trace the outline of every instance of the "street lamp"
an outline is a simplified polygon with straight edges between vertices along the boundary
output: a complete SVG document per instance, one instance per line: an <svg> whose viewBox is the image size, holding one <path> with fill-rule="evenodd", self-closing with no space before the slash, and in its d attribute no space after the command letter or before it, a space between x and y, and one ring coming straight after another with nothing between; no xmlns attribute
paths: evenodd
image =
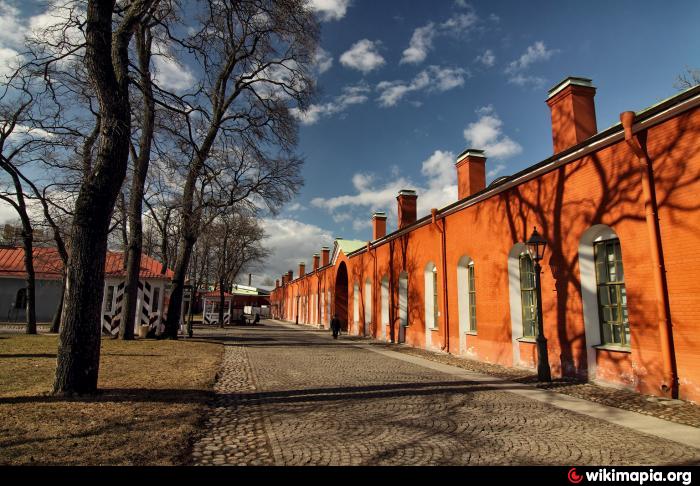
<svg viewBox="0 0 700 486"><path fill-rule="evenodd" d="M538 381L543 382L551 382L551 374L548 360L547 341L544 332L542 313L542 298L540 274L541 274L541 267L539 262L543 259L546 246L546 241L537 231L535 226L533 233L526 242L533 257L535 265L535 273L537 293L537 316L538 334L536 338L538 358Z"/></svg>

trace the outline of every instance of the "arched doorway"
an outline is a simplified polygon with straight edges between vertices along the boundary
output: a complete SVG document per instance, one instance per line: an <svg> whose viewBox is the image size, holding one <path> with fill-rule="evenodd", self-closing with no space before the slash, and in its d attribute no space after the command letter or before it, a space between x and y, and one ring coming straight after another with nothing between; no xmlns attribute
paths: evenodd
<svg viewBox="0 0 700 486"><path fill-rule="evenodd" d="M334 313L337 315L341 322L341 330L347 332L348 328L348 275L346 266L344 262L340 263L336 276L335 289Z"/></svg>

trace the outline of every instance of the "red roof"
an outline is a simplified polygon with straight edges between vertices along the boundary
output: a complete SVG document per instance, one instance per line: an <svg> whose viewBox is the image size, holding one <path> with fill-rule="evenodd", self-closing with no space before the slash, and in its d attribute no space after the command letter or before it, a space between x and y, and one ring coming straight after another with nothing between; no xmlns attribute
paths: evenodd
<svg viewBox="0 0 700 486"><path fill-rule="evenodd" d="M33 248L34 266L37 279L62 279L63 264L56 248L41 248ZM24 252L22 248L16 247L0 248L0 276L22 278L26 277L24 265ZM174 274L172 270L167 269L165 275L160 274L162 263L142 253L140 274L140 278L163 278L172 279ZM123 253L108 251L105 267L106 277L125 277L123 266Z"/></svg>

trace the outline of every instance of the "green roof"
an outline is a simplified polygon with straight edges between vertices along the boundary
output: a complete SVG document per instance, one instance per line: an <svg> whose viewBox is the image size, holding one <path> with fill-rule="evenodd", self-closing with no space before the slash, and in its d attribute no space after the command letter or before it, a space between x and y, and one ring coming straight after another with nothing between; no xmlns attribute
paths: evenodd
<svg viewBox="0 0 700 486"><path fill-rule="evenodd" d="M347 255L367 245L367 241L355 240L336 239L335 242L339 249L342 250L345 255Z"/></svg>
<svg viewBox="0 0 700 486"><path fill-rule="evenodd" d="M259 295L267 295L267 291L253 287L246 286L238 284L234 284L232 294L237 295L250 295L254 296Z"/></svg>

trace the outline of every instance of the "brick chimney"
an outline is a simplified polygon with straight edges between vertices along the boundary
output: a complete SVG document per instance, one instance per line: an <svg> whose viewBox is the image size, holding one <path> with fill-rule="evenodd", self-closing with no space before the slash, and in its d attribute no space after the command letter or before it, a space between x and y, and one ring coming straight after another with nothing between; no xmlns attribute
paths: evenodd
<svg viewBox="0 0 700 486"><path fill-rule="evenodd" d="M276 279L275 284L275 288L279 288L280 286L280 280L278 279Z"/></svg>
<svg viewBox="0 0 700 486"><path fill-rule="evenodd" d="M397 197L398 205L398 221L399 229L412 224L417 220L417 196L414 190L405 189L400 191Z"/></svg>
<svg viewBox="0 0 700 486"><path fill-rule="evenodd" d="M305 274L305 262L299 262L299 278L303 277Z"/></svg>
<svg viewBox="0 0 700 486"><path fill-rule="evenodd" d="M330 248L325 246L321 248L321 254L322 256L321 261L321 265L324 266L328 265L330 261Z"/></svg>
<svg viewBox="0 0 700 486"><path fill-rule="evenodd" d="M290 283L293 279L293 271L291 270L290 269L287 273L287 283Z"/></svg>
<svg viewBox="0 0 700 486"><path fill-rule="evenodd" d="M483 150L467 149L458 156L456 163L458 183L458 199L460 200L470 196L484 189L486 185L485 180L486 175L485 166L486 158Z"/></svg>
<svg viewBox="0 0 700 486"><path fill-rule="evenodd" d="M314 272L318 270L320 261L320 255L318 254L314 254L313 257L313 270Z"/></svg>
<svg viewBox="0 0 700 486"><path fill-rule="evenodd" d="M555 154L573 146L596 134L597 130L594 98L596 90L589 78L568 77L550 89L547 103L551 110L553 145Z"/></svg>
<svg viewBox="0 0 700 486"><path fill-rule="evenodd" d="M372 219L373 234L372 241L382 238L386 235L386 223L387 217L385 212L378 211L373 214Z"/></svg>

